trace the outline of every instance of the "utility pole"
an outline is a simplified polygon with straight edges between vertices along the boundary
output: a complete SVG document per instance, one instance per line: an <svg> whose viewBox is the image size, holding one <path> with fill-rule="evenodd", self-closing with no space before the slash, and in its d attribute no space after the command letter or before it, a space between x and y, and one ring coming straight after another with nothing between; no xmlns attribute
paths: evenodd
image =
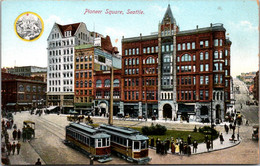
<svg viewBox="0 0 260 166"><path fill-rule="evenodd" d="M115 53L112 53L112 63L110 71L111 71L111 79L110 83L111 81L110 90L110 106L109 119L108 123L109 125L113 125L113 83L114 77L113 62L113 54Z"/></svg>
<svg viewBox="0 0 260 166"><path fill-rule="evenodd" d="M211 100L211 147L213 150L213 115L212 102L212 98Z"/></svg>

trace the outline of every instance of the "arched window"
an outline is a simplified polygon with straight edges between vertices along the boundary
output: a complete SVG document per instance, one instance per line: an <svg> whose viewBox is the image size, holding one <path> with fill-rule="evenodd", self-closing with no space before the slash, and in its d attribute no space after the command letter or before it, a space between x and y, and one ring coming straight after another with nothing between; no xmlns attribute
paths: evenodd
<svg viewBox="0 0 260 166"><path fill-rule="evenodd" d="M126 58L125 60L125 64L127 67L128 63L128 60Z"/></svg>
<svg viewBox="0 0 260 166"><path fill-rule="evenodd" d="M163 62L171 62L170 56L169 55L165 55L167 56L164 56Z"/></svg>
<svg viewBox="0 0 260 166"><path fill-rule="evenodd" d="M117 79L115 79L113 83L114 88L115 87L119 87L119 80Z"/></svg>
<svg viewBox="0 0 260 166"><path fill-rule="evenodd" d="M131 59L129 59L128 62L129 65L133 64L131 63Z"/></svg>
<svg viewBox="0 0 260 166"><path fill-rule="evenodd" d="M219 100L219 92L217 92L217 100Z"/></svg>
<svg viewBox="0 0 260 166"><path fill-rule="evenodd" d="M97 80L96 83L96 87L101 87L102 85L102 84L101 80Z"/></svg>
<svg viewBox="0 0 260 166"><path fill-rule="evenodd" d="M110 87L110 81L111 80L107 79L105 81L105 87Z"/></svg>
<svg viewBox="0 0 260 166"><path fill-rule="evenodd" d="M146 64L152 64L154 61L155 60L151 57L150 57L146 59Z"/></svg>
<svg viewBox="0 0 260 166"><path fill-rule="evenodd" d="M23 85L19 85L19 91L22 92L24 91L24 86Z"/></svg>
<svg viewBox="0 0 260 166"><path fill-rule="evenodd" d="M89 87L92 87L92 81L90 79L89 83Z"/></svg>
<svg viewBox="0 0 260 166"><path fill-rule="evenodd" d="M85 81L85 87L87 87L87 81Z"/></svg>
<svg viewBox="0 0 260 166"><path fill-rule="evenodd" d="M184 54L183 56L182 54L181 60L182 62L191 61L191 56L188 54Z"/></svg>

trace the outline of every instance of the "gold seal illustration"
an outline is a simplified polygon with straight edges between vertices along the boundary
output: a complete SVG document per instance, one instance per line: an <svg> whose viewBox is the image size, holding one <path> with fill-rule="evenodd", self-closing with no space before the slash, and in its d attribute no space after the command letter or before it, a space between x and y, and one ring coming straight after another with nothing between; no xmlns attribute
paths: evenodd
<svg viewBox="0 0 260 166"><path fill-rule="evenodd" d="M34 41L38 39L39 39L43 32L44 28L44 24L42 19L38 14L31 12L24 12L17 17L14 24L14 28L17 36L21 39L25 41Z"/></svg>

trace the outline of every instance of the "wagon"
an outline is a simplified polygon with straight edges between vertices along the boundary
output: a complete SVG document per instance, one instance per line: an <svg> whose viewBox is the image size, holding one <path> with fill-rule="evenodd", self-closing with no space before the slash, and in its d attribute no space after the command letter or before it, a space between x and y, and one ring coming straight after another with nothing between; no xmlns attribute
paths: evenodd
<svg viewBox="0 0 260 166"><path fill-rule="evenodd" d="M27 120L28 121L24 121L23 124L23 128L22 130L24 134L25 132L26 138L27 139L31 139L32 137L35 138L35 122Z"/></svg>

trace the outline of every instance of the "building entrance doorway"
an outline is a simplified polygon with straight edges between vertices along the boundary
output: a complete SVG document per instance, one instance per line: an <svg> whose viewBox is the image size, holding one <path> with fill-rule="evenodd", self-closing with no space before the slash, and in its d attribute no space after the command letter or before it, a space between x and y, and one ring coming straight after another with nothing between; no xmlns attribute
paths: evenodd
<svg viewBox="0 0 260 166"><path fill-rule="evenodd" d="M216 119L220 119L221 109L220 110L220 105L216 105Z"/></svg>
<svg viewBox="0 0 260 166"><path fill-rule="evenodd" d="M163 118L170 118L171 120L172 116L172 108L170 104L165 104L163 107Z"/></svg>

